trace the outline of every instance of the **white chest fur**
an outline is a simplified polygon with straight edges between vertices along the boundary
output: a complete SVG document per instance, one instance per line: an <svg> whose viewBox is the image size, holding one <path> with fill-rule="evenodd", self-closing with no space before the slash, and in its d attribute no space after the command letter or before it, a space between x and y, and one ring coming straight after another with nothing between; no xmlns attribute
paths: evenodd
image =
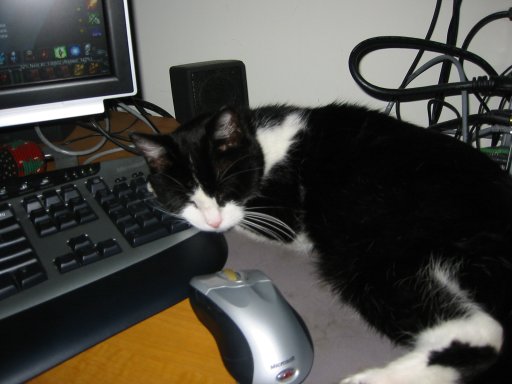
<svg viewBox="0 0 512 384"><path fill-rule="evenodd" d="M284 160L294 139L295 135L303 129L304 129L304 122L300 113L293 113L286 117L282 123L276 126L260 127L257 132L257 139L261 146L263 152L265 164L264 174L267 174L270 169L276 164Z"/></svg>

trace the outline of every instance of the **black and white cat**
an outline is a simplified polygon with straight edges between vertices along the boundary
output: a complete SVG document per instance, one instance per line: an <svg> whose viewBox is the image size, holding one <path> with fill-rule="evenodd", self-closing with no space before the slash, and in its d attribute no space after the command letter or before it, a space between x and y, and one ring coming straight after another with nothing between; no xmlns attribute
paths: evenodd
<svg viewBox="0 0 512 384"><path fill-rule="evenodd" d="M162 206L204 231L224 231L234 228L281 243L307 242L314 251L321 276L343 300L351 305L375 328L396 342L410 346L411 352L381 368L368 370L343 380L343 384L411 384L512 383L510 344L512 304L512 181L496 164L474 149L447 136L396 120L381 113L350 105L330 105L322 108L305 109L288 106L271 106L252 110L225 108L216 113L198 117L169 136L133 135L133 141L145 156L151 170L150 184Z"/></svg>

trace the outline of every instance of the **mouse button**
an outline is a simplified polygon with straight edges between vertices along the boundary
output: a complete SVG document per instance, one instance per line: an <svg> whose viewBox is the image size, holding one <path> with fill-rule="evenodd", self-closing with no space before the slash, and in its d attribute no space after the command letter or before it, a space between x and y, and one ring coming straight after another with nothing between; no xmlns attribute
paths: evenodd
<svg viewBox="0 0 512 384"><path fill-rule="evenodd" d="M232 284L225 279L215 274L216 275L200 276L196 276L191 279L190 284L192 287L206 295L211 291L219 288L223 288Z"/></svg>
<svg viewBox="0 0 512 384"><path fill-rule="evenodd" d="M254 283L251 287L254 292L255 293L262 299L265 301L271 302L276 301L277 296L276 291L274 286L271 282L267 281L263 281L265 282L260 282Z"/></svg>
<svg viewBox="0 0 512 384"><path fill-rule="evenodd" d="M260 282L271 282L271 281L268 276L265 275L262 271L258 270L242 270L244 271L240 271L240 273L242 277L248 284L252 284Z"/></svg>
<svg viewBox="0 0 512 384"><path fill-rule="evenodd" d="M223 289L218 289L212 292L212 295L218 296L219 301L222 301L236 307L241 307L239 308L247 307L249 304L251 296L248 291L245 287L227 287Z"/></svg>

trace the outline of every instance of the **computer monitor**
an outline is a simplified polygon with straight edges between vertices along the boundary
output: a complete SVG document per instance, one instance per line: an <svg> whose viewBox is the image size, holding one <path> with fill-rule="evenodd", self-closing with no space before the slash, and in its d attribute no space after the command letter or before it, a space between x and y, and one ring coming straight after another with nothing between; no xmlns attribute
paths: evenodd
<svg viewBox="0 0 512 384"><path fill-rule="evenodd" d="M0 129L19 125L103 113L105 99L129 96L137 93L127 0L1 0L0 5Z"/></svg>

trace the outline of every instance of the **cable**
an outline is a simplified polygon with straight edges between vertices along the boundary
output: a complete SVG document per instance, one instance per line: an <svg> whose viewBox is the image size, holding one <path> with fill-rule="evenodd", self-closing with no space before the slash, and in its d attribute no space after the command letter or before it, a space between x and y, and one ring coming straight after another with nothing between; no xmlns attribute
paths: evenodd
<svg viewBox="0 0 512 384"><path fill-rule="evenodd" d="M349 70L356 83L370 95L380 100L393 101L414 101L434 98L440 93L449 96L456 95L465 90L471 93L493 91L507 94L512 92L512 80L506 80L499 77L493 67L481 57L475 54L456 47L451 47L446 44L409 37L383 36L368 39L358 44L352 51L349 57ZM364 56L375 51L390 48L413 49L424 49L428 51L465 59L481 67L491 78L479 78L471 81L403 89L382 88L368 82L359 71L359 65Z"/></svg>
<svg viewBox="0 0 512 384"><path fill-rule="evenodd" d="M118 102L117 105L124 110L129 113L136 117L143 122L148 126L156 133L160 133L159 131L149 119L145 116L122 102Z"/></svg>
<svg viewBox="0 0 512 384"><path fill-rule="evenodd" d="M412 74L409 77L405 85L406 86L420 75L433 66L440 63L450 62L457 68L461 82L465 82L467 79L463 68L459 61L453 57L448 55L442 55L433 58L423 65ZM470 138L467 117L469 113L469 102L468 93L466 90L462 90L461 92L462 101L461 105L462 111L461 115L462 135L464 142L469 142Z"/></svg>
<svg viewBox="0 0 512 384"><path fill-rule="evenodd" d="M455 47L457 42L459 24L460 16L460 11L462 3L462 0L454 0L453 3L452 17L449 24L446 41L446 44L451 47ZM448 84L451 71L451 64L448 62L443 62L441 69L438 84ZM435 104L432 113L432 118L434 123L438 121L442 111L442 104ZM444 100L445 94L441 92L434 97L440 100Z"/></svg>
<svg viewBox="0 0 512 384"><path fill-rule="evenodd" d="M434 12L427 32L424 40L430 40L436 26L440 12L442 0L437 0ZM405 88L408 83L409 78L416 68L423 55L425 51L422 49L418 51L418 52L403 80L399 88ZM396 110L397 118L401 120L399 102L394 102L392 101L388 103L385 112L388 115L396 103Z"/></svg>
<svg viewBox="0 0 512 384"><path fill-rule="evenodd" d="M105 156L122 151L124 151L124 149L120 147L117 147L97 153L87 158L83 163L84 165L89 164L98 159Z"/></svg>
<svg viewBox="0 0 512 384"><path fill-rule="evenodd" d="M480 20L470 31L464 41L461 47L462 49L467 50L471 42L476 35L483 27L492 22L504 18L509 18L512 22L512 8L508 8L510 10L497 12L489 15Z"/></svg>
<svg viewBox="0 0 512 384"><path fill-rule="evenodd" d="M97 151L106 143L107 139L104 135L97 144L90 148L85 150L71 150L67 148L61 147L49 141L44 135L41 130L38 123L34 128L35 131L40 140L47 146L55 152L71 156L82 156L91 154ZM110 130L110 120L107 115L106 119L106 131L109 132Z"/></svg>
<svg viewBox="0 0 512 384"><path fill-rule="evenodd" d="M115 138L102 128L96 121L92 120L91 119L91 123L97 131L101 133L105 138L111 141L119 147L129 152L133 153L140 156L140 152L137 150L120 142L119 140Z"/></svg>

